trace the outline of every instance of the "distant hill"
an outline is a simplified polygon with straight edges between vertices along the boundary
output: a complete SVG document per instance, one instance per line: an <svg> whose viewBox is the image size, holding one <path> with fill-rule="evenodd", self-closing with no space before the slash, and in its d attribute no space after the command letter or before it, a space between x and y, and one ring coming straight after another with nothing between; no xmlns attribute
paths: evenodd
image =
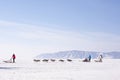
<svg viewBox="0 0 120 80"><path fill-rule="evenodd" d="M36 58L45 59L53 59L51 58L60 59L69 59L67 58L74 59L79 59L80 57L80 59L88 57L90 55L91 55L93 59L98 57L98 55L102 54L104 58L109 58L116 59L120 59L120 52L106 52L108 53L102 52L103 53L99 52L89 51L83 51L74 50L70 51L64 51L53 53L48 53L44 54L46 53L38 55Z"/></svg>

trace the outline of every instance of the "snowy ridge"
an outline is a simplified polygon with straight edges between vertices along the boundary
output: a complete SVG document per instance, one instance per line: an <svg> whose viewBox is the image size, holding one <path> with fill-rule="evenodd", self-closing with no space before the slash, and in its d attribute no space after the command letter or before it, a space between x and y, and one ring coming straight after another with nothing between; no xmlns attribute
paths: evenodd
<svg viewBox="0 0 120 80"><path fill-rule="evenodd" d="M48 53L44 54L46 53L38 55L36 58L40 58L41 59L45 58L48 59L53 58L58 59L62 58L63 59L72 58L70 59L75 59L82 58L80 59L87 57L89 55L91 55L93 59L98 57L99 54L102 54L104 58L109 58L116 59L120 59L120 52L106 52L108 53L102 52L103 53L99 52L89 51L83 51L74 50L70 51L64 51L53 53Z"/></svg>

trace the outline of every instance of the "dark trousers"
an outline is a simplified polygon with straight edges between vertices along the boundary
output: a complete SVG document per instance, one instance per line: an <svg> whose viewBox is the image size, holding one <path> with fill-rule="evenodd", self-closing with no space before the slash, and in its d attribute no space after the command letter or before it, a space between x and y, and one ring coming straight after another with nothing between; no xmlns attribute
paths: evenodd
<svg viewBox="0 0 120 80"><path fill-rule="evenodd" d="M13 63L15 63L15 58L13 58Z"/></svg>

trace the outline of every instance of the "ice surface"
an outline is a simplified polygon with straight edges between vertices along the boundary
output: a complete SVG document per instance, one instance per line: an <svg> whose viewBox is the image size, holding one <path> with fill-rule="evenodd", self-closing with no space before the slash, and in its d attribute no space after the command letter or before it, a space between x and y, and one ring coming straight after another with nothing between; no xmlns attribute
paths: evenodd
<svg viewBox="0 0 120 80"><path fill-rule="evenodd" d="M75 60L71 62L53 62L29 62L19 61L16 63L15 64L11 63L0 63L0 80L120 80L120 60L118 59L105 59L102 63L91 61L93 62L82 62L79 60Z"/></svg>

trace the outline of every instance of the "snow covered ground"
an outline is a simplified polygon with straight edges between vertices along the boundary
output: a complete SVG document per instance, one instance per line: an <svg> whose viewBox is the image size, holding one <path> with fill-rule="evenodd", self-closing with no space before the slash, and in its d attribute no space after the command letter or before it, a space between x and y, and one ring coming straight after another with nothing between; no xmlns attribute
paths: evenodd
<svg viewBox="0 0 120 80"><path fill-rule="evenodd" d="M89 62L82 62L78 60L74 60L73 62L47 62L49 63L43 62L37 62L39 63L33 62L26 62L22 61L12 64L14 63L0 63L0 80L120 80L120 59L104 59L102 63L94 62L95 61Z"/></svg>

